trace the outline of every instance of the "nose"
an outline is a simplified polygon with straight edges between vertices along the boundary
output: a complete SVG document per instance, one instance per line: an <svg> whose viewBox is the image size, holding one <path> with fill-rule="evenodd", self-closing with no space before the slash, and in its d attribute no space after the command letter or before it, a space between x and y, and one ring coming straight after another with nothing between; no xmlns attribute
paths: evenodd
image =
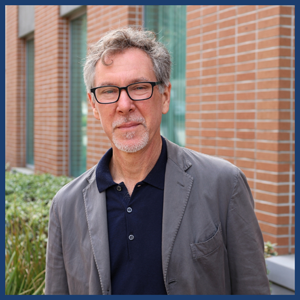
<svg viewBox="0 0 300 300"><path fill-rule="evenodd" d="M117 111L122 114L126 114L135 110L135 106L134 101L130 99L125 89L123 90L121 90L120 96L118 101L117 104Z"/></svg>

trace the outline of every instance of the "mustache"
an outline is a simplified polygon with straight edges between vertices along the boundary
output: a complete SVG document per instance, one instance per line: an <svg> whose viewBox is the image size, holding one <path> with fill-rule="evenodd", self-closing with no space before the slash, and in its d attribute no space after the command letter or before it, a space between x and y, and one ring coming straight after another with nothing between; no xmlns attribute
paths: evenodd
<svg viewBox="0 0 300 300"><path fill-rule="evenodd" d="M112 123L112 127L113 129L117 128L117 127L129 122L135 122L140 123L145 126L145 119L142 117L134 117L130 116L132 117L121 117L121 118L117 120Z"/></svg>

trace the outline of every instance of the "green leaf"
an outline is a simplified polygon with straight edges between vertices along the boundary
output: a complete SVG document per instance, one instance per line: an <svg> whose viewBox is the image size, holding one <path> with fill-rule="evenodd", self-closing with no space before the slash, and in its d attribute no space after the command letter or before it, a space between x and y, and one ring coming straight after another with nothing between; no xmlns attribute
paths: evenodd
<svg viewBox="0 0 300 300"><path fill-rule="evenodd" d="M44 292L45 278L45 269L46 249L48 233L48 229L49 211L52 199L60 188L72 180L64 176L58 177L48 174L39 174L29 175L18 173L7 172L5 174L5 274L5 294L9 295L20 294L24 295L37 294L41 294Z"/></svg>

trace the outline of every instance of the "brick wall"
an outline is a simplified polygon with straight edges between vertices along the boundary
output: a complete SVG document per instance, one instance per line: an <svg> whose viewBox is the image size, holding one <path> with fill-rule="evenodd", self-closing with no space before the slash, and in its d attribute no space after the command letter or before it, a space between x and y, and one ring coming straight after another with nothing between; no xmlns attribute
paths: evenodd
<svg viewBox="0 0 300 300"><path fill-rule="evenodd" d="M68 174L68 151L69 130L68 125L69 105L69 79L68 68L69 57L68 20L59 16L59 6L35 6L35 30L34 34L35 48L35 122L34 130L35 142L34 160L35 158L35 172L48 172L55 175Z"/></svg>
<svg viewBox="0 0 300 300"><path fill-rule="evenodd" d="M26 115L24 113L26 109L25 97L26 93L25 86L25 41L18 38L18 6L7 6L6 9L6 84L6 141L5 149L6 155L6 161L12 166L25 166L26 160L26 146L25 141L26 137L25 124Z"/></svg>
<svg viewBox="0 0 300 300"><path fill-rule="evenodd" d="M113 29L131 26L134 27L142 27L142 6L87 6L87 17L88 45L97 42L105 32ZM87 168L90 168L98 163L100 157L111 147L109 141L100 125L100 122L94 118L91 108L89 104L87 132L88 136L87 159Z"/></svg>
<svg viewBox="0 0 300 300"><path fill-rule="evenodd" d="M277 251L282 254L294 251L294 110L294 7L290 6L189 6L187 10L187 51L186 146L201 152L225 158L241 168L246 175L255 200L257 216L265 239L278 244Z"/></svg>

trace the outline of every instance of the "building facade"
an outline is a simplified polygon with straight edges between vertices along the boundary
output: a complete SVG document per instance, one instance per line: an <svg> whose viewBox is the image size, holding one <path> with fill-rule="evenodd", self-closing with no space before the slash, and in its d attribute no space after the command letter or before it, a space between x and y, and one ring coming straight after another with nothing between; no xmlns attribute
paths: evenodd
<svg viewBox="0 0 300 300"><path fill-rule="evenodd" d="M265 240L277 244L276 250L281 254L294 253L295 247L295 156L295 115L295 6L100 6L6 6L6 162L12 167L26 167L38 172L46 172L58 175L76 176L96 164L110 146L109 142L99 123L93 116L87 100L82 74L82 64L89 45L99 40L102 34L112 29L131 26L153 30L170 51L173 60L171 109L162 124L162 134L180 145L208 154L223 158L240 167L247 177L255 200L255 209Z"/></svg>

